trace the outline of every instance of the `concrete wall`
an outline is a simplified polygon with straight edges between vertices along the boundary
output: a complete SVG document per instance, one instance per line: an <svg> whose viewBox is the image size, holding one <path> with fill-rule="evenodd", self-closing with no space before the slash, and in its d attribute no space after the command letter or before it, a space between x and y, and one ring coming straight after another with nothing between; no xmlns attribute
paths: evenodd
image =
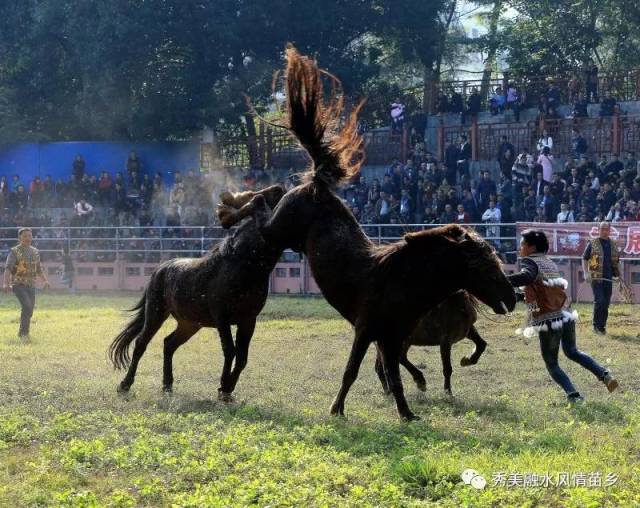
<svg viewBox="0 0 640 508"><path fill-rule="evenodd" d="M136 263L117 262L113 263L76 263L75 289L87 291L98 290L109 290L142 291L146 285L151 274L157 265L148 263ZM271 294L296 294L317 295L321 293L311 274L308 264L304 261L285 261L277 264L270 278L270 286ZM560 273L569 281L569 292L573 301L584 302L591 302L593 297L590 286L585 282L579 260L559 260ZM624 280L632 289L634 296L634 302L640 302L640 264L627 262L624 264ZM43 263L54 290L61 290L65 288L59 275L60 263ZM505 273L512 273L518 269L517 265L504 265ZM619 292L614 290L613 301L619 301Z"/></svg>
<svg viewBox="0 0 640 508"><path fill-rule="evenodd" d="M86 161L86 173L98 175L100 171L105 170L113 173L120 171L126 174L125 164L131 150L136 151L145 172L161 171L170 184L174 171L179 170L184 173L189 169L199 170L200 164L200 142L159 142L129 143L105 142L59 142L55 143L35 143L11 145L0 147L0 175L6 175L9 179L12 174L18 174L26 185L36 176L43 178L49 174L55 181L59 178L69 179L74 158L80 153Z"/></svg>

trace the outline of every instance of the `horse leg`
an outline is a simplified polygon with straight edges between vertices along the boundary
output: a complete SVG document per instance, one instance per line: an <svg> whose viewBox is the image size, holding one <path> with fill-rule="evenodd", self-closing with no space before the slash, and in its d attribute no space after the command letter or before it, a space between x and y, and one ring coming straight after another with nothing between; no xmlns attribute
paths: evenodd
<svg viewBox="0 0 640 508"><path fill-rule="evenodd" d="M479 334L476 328L472 325L470 328L468 335L468 338L473 341L475 345L473 353L470 357L463 357L460 362L460 366L468 366L476 364L486 348L487 344L482 338Z"/></svg>
<svg viewBox="0 0 640 508"><path fill-rule="evenodd" d="M421 391L426 392L426 380L423 374L414 364L410 362L407 355L410 345L406 345L403 349L399 359L401 365L410 373L416 384L417 388Z"/></svg>
<svg viewBox="0 0 640 508"><path fill-rule="evenodd" d="M452 366L451 363L451 343L447 341L441 343L440 348L441 357L444 379L444 389L446 393L450 396L452 396L451 385Z"/></svg>
<svg viewBox="0 0 640 508"><path fill-rule="evenodd" d="M163 372L163 391L167 392L171 392L174 379L173 376L172 362L173 356L176 350L190 339L201 327L193 323L183 321L179 321L176 329L164 339L164 353Z"/></svg>
<svg viewBox="0 0 640 508"><path fill-rule="evenodd" d="M344 416L344 402L350 388L358 375L359 368L369 346L371 342L368 335L362 332L357 331L346 367L344 372L341 386L330 408L330 414Z"/></svg>
<svg viewBox="0 0 640 508"><path fill-rule="evenodd" d="M232 371L229 377L227 386L222 385L223 392L230 394L234 391L240 375L246 366L248 359L248 353L249 347L255 328L256 318L254 317L238 324L236 335L236 342L235 346L236 350L234 366Z"/></svg>
<svg viewBox="0 0 640 508"><path fill-rule="evenodd" d="M409 421L420 419L410 409L405 398L399 369L400 363L400 357L402 350L402 340L391 341L378 341L378 348L380 349L385 372L390 389L395 399L398 413L402 419Z"/></svg>
<svg viewBox="0 0 640 508"><path fill-rule="evenodd" d="M376 353L375 370L378 377L382 385L383 391L387 395L391 393L389 388L385 374L380 351L378 350L376 345L377 352Z"/></svg>
<svg viewBox="0 0 640 508"><path fill-rule="evenodd" d="M231 393L225 390L229 385L229 379L233 362L235 355L235 348L230 324L226 322L221 322L218 326L218 333L220 338L224 356L224 362L220 382L220 386L218 389L218 399L225 402L231 402L232 398Z"/></svg>
<svg viewBox="0 0 640 508"><path fill-rule="evenodd" d="M145 322L142 330L140 334L136 339L131 361L127 373L121 382L118 387L118 392L128 392L134 381L139 361L144 353L149 342L160 328L168 316L165 310L162 302L158 302L157 299L150 299L146 301L145 312Z"/></svg>

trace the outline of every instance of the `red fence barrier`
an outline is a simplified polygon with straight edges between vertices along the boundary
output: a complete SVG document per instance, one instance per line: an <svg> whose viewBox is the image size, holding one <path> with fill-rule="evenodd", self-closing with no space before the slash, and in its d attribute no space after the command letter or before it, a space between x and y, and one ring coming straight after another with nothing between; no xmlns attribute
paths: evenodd
<svg viewBox="0 0 640 508"><path fill-rule="evenodd" d="M522 231L528 228L540 229L546 233L550 244L549 255L568 257L581 257L589 240L598 237L598 223L570 223L566 224L544 223L517 223L517 234L520 235ZM640 222L620 222L611 224L611 237L616 243L620 252L621 259L640 261Z"/></svg>
<svg viewBox="0 0 640 508"><path fill-rule="evenodd" d="M619 154L629 151L640 152L640 116L615 115L610 117L596 118L569 118L554 120L541 119L539 123L534 122L522 123L480 123L474 122L468 126L440 124L437 128L437 155L442 160L446 146L451 143L456 144L460 134L466 134L472 145L473 160L487 161L496 160L497 150L503 135L512 143L518 152L525 148L536 154L536 143L544 127L553 139L553 155L557 157L568 157L571 153L572 129L577 128L588 143L588 153L597 156Z"/></svg>

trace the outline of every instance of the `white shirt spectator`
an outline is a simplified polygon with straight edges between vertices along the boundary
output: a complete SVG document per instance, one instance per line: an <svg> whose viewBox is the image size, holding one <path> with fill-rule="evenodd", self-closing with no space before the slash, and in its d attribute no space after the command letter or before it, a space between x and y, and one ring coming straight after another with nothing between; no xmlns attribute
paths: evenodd
<svg viewBox="0 0 640 508"><path fill-rule="evenodd" d="M569 210L565 210L560 212L557 214L557 223L571 223L575 222L573 212Z"/></svg>
<svg viewBox="0 0 640 508"><path fill-rule="evenodd" d="M542 165L543 171L543 180L547 182L551 182L553 173L553 156L549 155L549 156L542 154L538 158L538 164Z"/></svg>
<svg viewBox="0 0 640 508"><path fill-rule="evenodd" d="M605 221L610 222L620 222L623 218L619 203L618 203L613 207L612 207L608 213L605 218Z"/></svg>
<svg viewBox="0 0 640 508"><path fill-rule="evenodd" d="M490 223L497 224L501 222L501 213L500 209L494 206L490 206L482 215L482 221L486 223ZM486 227L486 238L491 239L498 239L500 236L500 229L497 225L492 227ZM493 242L497 246L499 246L499 239Z"/></svg>
<svg viewBox="0 0 640 508"><path fill-rule="evenodd" d="M500 223L501 219L501 212L499 208L495 207L492 208L490 207L483 213L482 218L483 222L496 223Z"/></svg>
<svg viewBox="0 0 640 508"><path fill-rule="evenodd" d="M405 107L403 104L395 102L391 104L391 116L395 123L396 122L403 120L404 116L404 111Z"/></svg>
<svg viewBox="0 0 640 508"><path fill-rule="evenodd" d="M83 200L80 200L75 206L76 215L81 216L89 215L93 210L93 206L87 202Z"/></svg>
<svg viewBox="0 0 640 508"><path fill-rule="evenodd" d="M540 137L537 144L537 148L540 153L545 148L543 147L548 147L550 151L552 150L553 146L553 140L551 136L545 136L547 137L541 136L543 137Z"/></svg>

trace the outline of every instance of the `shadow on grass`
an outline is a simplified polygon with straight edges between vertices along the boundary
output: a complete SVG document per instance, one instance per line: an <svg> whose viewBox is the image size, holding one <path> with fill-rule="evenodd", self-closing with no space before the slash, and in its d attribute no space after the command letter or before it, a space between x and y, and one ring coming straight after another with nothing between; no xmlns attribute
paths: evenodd
<svg viewBox="0 0 640 508"><path fill-rule="evenodd" d="M184 416L195 413L211 415L231 424L239 421L251 424L271 424L281 428L284 433L293 433L296 438L317 446L327 446L354 456L380 455L395 459L407 453L408 449L440 447L444 445L456 449L468 451L474 449L483 440L477 436L464 435L454 428L437 429L427 420L428 414L424 415L422 420L414 422L377 422L365 421L357 414L340 417L323 416L305 417L298 412L251 403L241 400L228 404L210 399L191 399L183 397L166 397L157 408ZM453 400L453 413L458 414L475 411L500 421L518 421L517 413L502 402L474 404ZM423 405L414 404L415 409L423 408L427 414L428 408L450 406L450 401L428 401ZM498 449L504 445L499 442L486 442L487 447ZM391 402L389 406L375 411L393 411Z"/></svg>
<svg viewBox="0 0 640 508"><path fill-rule="evenodd" d="M626 416L623 408L616 404L606 403L593 401L582 405L576 406L574 409L576 415L579 420L586 423L601 422L607 422L621 424L626 421Z"/></svg>
<svg viewBox="0 0 640 508"><path fill-rule="evenodd" d="M611 333L609 337L612 340L623 343L640 344L640 334L633 335L627 334Z"/></svg>
<svg viewBox="0 0 640 508"><path fill-rule="evenodd" d="M427 413L435 407L454 416L458 416L466 414L472 411L495 422L511 422L516 423L521 421L522 415L517 411L512 406L501 400L480 401L468 401L454 396L450 397L444 395L440 397L416 399L411 401L414 408L420 413Z"/></svg>

